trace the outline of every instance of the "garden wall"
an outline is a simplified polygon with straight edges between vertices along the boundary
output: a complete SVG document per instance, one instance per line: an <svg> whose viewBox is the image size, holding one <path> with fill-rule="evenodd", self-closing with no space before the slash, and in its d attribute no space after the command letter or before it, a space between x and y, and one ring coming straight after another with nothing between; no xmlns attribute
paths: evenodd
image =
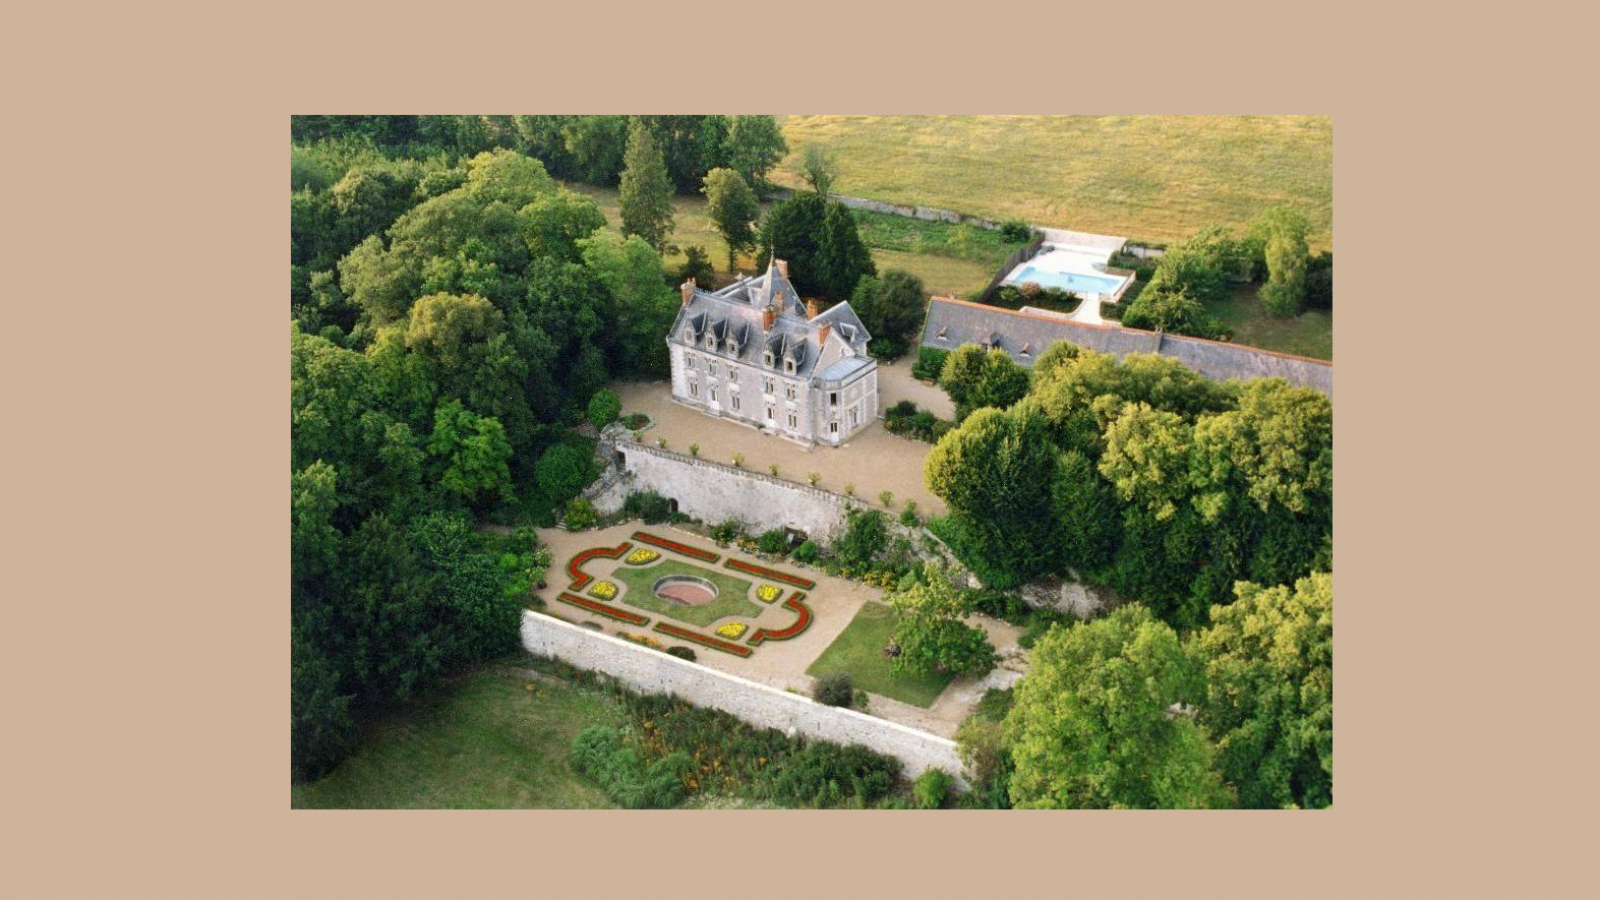
<svg viewBox="0 0 1600 900"><path fill-rule="evenodd" d="M785 527L803 531L810 537L828 542L844 527L847 509L866 506L861 501L813 487L631 441L619 441L609 445L602 443L601 452L608 454L621 476L594 491L590 499L601 513L618 512L629 491L652 491L677 501L678 511L711 524L737 518L753 533Z"/></svg>
<svg viewBox="0 0 1600 900"><path fill-rule="evenodd" d="M949 739L852 710L823 705L805 697L673 657L665 653L531 611L523 613L522 640L528 652L561 660L579 668L602 672L641 692L674 695L697 706L719 709L753 725L841 744L859 744L902 761L910 778L930 768L941 768L961 782L962 766L956 744Z"/></svg>

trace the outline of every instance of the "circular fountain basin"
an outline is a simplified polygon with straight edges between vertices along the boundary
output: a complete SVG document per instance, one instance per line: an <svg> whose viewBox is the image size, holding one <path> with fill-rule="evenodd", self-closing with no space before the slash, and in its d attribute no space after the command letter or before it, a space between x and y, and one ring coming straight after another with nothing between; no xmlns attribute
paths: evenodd
<svg viewBox="0 0 1600 900"><path fill-rule="evenodd" d="M705 579L688 575L669 575L659 579L652 585L652 594L664 600L682 605L699 606L710 602L718 596L718 589L713 583Z"/></svg>

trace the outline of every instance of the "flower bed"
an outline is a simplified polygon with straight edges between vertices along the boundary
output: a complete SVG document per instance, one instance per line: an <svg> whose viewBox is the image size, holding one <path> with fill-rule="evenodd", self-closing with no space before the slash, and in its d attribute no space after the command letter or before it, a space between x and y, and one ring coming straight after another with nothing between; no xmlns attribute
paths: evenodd
<svg viewBox="0 0 1600 900"><path fill-rule="evenodd" d="M588 591L589 595L603 601L608 601L614 599L618 592L617 586L613 583L609 581L600 581L592 586Z"/></svg>
<svg viewBox="0 0 1600 900"><path fill-rule="evenodd" d="M724 563L727 567L796 586L808 590L812 589L816 586L814 581L758 565L730 558Z"/></svg>
<svg viewBox="0 0 1600 900"><path fill-rule="evenodd" d="M657 559L661 556L657 551L642 547L635 550L626 557L625 562L631 565L644 565Z"/></svg>
<svg viewBox="0 0 1600 900"><path fill-rule="evenodd" d="M719 555L680 543L667 538L663 538L644 532L640 531L633 534L634 539L692 558L708 562L714 562L720 559Z"/></svg>
<svg viewBox="0 0 1600 900"><path fill-rule="evenodd" d="M582 590L594 577L582 571L582 566L591 559L600 558L616 559L632 548L632 544L625 541L615 548L589 548L574 555L567 565L567 572L572 581L570 590Z"/></svg>
<svg viewBox="0 0 1600 900"><path fill-rule="evenodd" d="M560 601L576 606L597 614L616 620L639 626L649 624L650 618L627 610L608 606L603 603L567 592L562 592L557 596Z"/></svg>
<svg viewBox="0 0 1600 900"><path fill-rule="evenodd" d="M765 603L773 603L782 596L784 590L774 585L762 584L757 588L756 595L759 600Z"/></svg>
<svg viewBox="0 0 1600 900"><path fill-rule="evenodd" d="M718 636L736 640L744 635L748 627L747 623L742 622L731 622L718 627L715 632Z"/></svg>
<svg viewBox="0 0 1600 900"><path fill-rule="evenodd" d="M701 645L709 648L718 650L742 657L748 657L753 651L746 647L663 622L657 622L654 627L655 631Z"/></svg>
<svg viewBox="0 0 1600 900"><path fill-rule="evenodd" d="M813 615L809 608L803 603L806 593L797 592L784 602L783 606L797 613L798 617L794 623L784 629L774 630L762 628L756 631L746 643L755 646L767 640L787 640L796 637L805 631L812 623Z"/></svg>

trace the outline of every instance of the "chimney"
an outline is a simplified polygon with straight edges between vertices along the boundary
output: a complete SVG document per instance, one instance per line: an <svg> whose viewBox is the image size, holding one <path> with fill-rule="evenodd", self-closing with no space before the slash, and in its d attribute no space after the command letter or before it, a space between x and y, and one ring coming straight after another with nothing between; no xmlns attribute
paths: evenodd
<svg viewBox="0 0 1600 900"><path fill-rule="evenodd" d="M831 323L822 323L819 327L818 331L819 343L819 347L825 347L828 338L831 332L832 327Z"/></svg>
<svg viewBox="0 0 1600 900"><path fill-rule="evenodd" d="M682 305L686 307L690 304L697 286L696 280L690 276L680 287L682 298Z"/></svg>
<svg viewBox="0 0 1600 900"><path fill-rule="evenodd" d="M781 276L786 279L789 277L788 262L787 260L778 259L774 258L773 263L778 269Z"/></svg>
<svg viewBox="0 0 1600 900"><path fill-rule="evenodd" d="M763 332L770 331L778 313L778 309L776 305L769 305L763 309Z"/></svg>
<svg viewBox="0 0 1600 900"><path fill-rule="evenodd" d="M805 301L805 306L808 320L813 319L817 316L819 312L816 299L812 298Z"/></svg>

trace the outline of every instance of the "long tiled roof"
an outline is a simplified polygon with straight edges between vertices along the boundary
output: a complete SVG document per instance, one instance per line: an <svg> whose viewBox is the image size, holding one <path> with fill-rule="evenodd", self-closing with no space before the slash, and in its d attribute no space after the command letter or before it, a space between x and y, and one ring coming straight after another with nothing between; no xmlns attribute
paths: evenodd
<svg viewBox="0 0 1600 900"><path fill-rule="evenodd" d="M967 343L1002 348L1018 363L1028 367L1050 344L1061 340L1121 358L1130 353L1153 353L1177 360L1196 372L1216 380L1280 377L1294 385L1311 388L1333 398L1333 363L1239 345L1114 326L1078 323L1047 312L1011 310L949 298L935 298L931 300L921 344L951 350Z"/></svg>

